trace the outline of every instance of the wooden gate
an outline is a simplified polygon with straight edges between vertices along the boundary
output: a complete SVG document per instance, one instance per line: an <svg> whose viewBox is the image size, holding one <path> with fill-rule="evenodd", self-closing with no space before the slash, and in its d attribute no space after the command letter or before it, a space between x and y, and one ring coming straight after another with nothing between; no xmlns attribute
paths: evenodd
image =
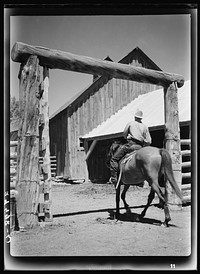
<svg viewBox="0 0 200 274"><path fill-rule="evenodd" d="M41 135L40 139L44 161L42 168L45 183L51 190L51 179L49 148L49 132L48 125L49 121L48 110L49 69L61 69L91 74L108 76L113 78L129 80L163 86L164 88L165 115L166 131L165 133L166 147L172 158L173 170L177 183L181 188L181 171L179 121L178 108L177 87L184 86L184 80L181 75L137 67L93 58L50 49L17 42L13 47L11 53L12 61L21 63L19 76L20 82L20 89L19 93L20 103L20 110L22 114L20 130L19 129L18 160L17 185L20 197L18 205L21 226L32 226L37 224L38 220L36 215L36 211L38 206L39 180L39 169L38 171L39 155L38 141L39 133L39 122L41 125ZM39 71L39 65L43 67L43 89L40 84ZM172 190L169 197L172 202L181 205L181 201L178 202ZM96 145L93 142L92 148ZM90 155L92 150L89 149ZM29 194L29 198L25 197Z"/></svg>

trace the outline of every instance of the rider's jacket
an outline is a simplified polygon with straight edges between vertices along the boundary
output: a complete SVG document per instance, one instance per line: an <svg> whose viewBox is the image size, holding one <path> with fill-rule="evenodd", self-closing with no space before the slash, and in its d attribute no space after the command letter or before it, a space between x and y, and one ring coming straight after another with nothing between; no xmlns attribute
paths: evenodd
<svg viewBox="0 0 200 274"><path fill-rule="evenodd" d="M148 145L150 145L152 141L151 138L149 131L147 126L141 122L135 121L130 121L126 126L124 130L124 138L128 140L137 140L145 146Z"/></svg>

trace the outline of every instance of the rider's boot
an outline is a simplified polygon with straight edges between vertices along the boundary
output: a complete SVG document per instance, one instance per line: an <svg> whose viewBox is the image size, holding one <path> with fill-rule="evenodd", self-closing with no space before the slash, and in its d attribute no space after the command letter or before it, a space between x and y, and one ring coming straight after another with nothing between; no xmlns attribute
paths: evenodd
<svg viewBox="0 0 200 274"><path fill-rule="evenodd" d="M111 176L109 180L109 183L111 183L115 185L117 184L117 178L118 180L117 171L111 171Z"/></svg>

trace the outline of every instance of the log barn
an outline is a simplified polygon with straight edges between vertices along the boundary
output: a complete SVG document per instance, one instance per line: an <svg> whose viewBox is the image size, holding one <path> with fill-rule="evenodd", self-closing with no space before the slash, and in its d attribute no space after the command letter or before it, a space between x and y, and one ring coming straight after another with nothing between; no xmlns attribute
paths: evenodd
<svg viewBox="0 0 200 274"><path fill-rule="evenodd" d="M165 138L165 129L164 106L164 93L162 88L145 94L140 95L109 118L103 123L82 137L82 141L85 143L92 143L93 150L87 161L90 178L91 181L96 182L100 181L104 182L108 180L110 176L109 169L105 166L106 154L113 140L124 140L123 135L123 131L126 123L132 120L137 109L142 109L144 116L143 121L149 128L152 139L152 146L161 148L165 146L164 142ZM182 159L182 183L191 183L191 178L190 171L191 173L190 154L190 143L188 142L191 138L190 134L191 118L191 81L189 80L185 82L184 86L178 89L178 107L179 115L180 137L183 142L181 142Z"/></svg>
<svg viewBox="0 0 200 274"><path fill-rule="evenodd" d="M84 161L88 152L90 154L92 141L84 141L79 137L83 136L104 122L113 115L140 95L143 94L148 93L161 87L160 86L132 81L112 78L108 76L103 76L93 75L93 81L89 86L79 93L71 100L64 105L50 117L49 127L50 135L50 149L51 155L56 155L57 159L57 175L62 176L66 179L73 180L83 180L88 178L93 181L100 181L105 180L106 175L102 175L102 173L105 169L105 153L107 149L107 145L101 147L101 151L98 156L99 157L94 159L88 168L88 161ZM138 46L117 63L126 64L132 66L137 66L155 70L162 71ZM99 171L95 179L91 177L90 170L91 168ZM106 57L104 60L111 62L113 61L110 57Z"/></svg>

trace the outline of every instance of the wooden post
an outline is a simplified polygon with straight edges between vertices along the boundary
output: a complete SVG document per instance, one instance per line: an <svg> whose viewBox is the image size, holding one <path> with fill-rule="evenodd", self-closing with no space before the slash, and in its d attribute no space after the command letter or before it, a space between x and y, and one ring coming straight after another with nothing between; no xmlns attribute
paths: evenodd
<svg viewBox="0 0 200 274"><path fill-rule="evenodd" d="M41 167L41 169L43 176L44 183L43 184L42 193L44 201L45 202L41 203L44 210L44 220L47 221L52 221L51 207L52 203L51 196L51 168L50 155L49 142L50 144L49 137L49 106L48 101L49 79L49 70L46 66L43 69L43 89L40 101L40 117L41 135L41 152L43 159L43 163Z"/></svg>
<svg viewBox="0 0 200 274"><path fill-rule="evenodd" d="M89 181L89 172L87 160L85 160L85 182L88 183ZM84 148L87 155L88 149L88 141L86 140L84 140Z"/></svg>
<svg viewBox="0 0 200 274"><path fill-rule="evenodd" d="M39 96L39 80L40 82L39 59L35 56L31 55L28 59L27 62L21 65L19 75L20 80L19 89L21 124L18 133L19 141L18 145L17 162L17 189L18 193L17 202L17 215L19 223L19 227L32 227L38 224L37 209L38 204L39 182L39 171L38 167L39 163Z"/></svg>
<svg viewBox="0 0 200 274"><path fill-rule="evenodd" d="M93 140L92 144L90 146L89 150L87 152L85 159L87 161L91 154L94 149L95 145L96 147L97 140Z"/></svg>
<svg viewBox="0 0 200 274"><path fill-rule="evenodd" d="M181 190L182 178L181 161L182 159L181 155L180 134L179 117L178 104L178 100L176 84L174 83L169 86L169 87L164 89L164 95L165 117L165 145L171 156L172 160L172 166L175 179L178 185L180 190ZM175 204L173 205L169 205L171 209L177 209L181 208L182 204L180 200L176 195L174 191L169 184L170 183L167 183L169 196L168 197L170 203Z"/></svg>

